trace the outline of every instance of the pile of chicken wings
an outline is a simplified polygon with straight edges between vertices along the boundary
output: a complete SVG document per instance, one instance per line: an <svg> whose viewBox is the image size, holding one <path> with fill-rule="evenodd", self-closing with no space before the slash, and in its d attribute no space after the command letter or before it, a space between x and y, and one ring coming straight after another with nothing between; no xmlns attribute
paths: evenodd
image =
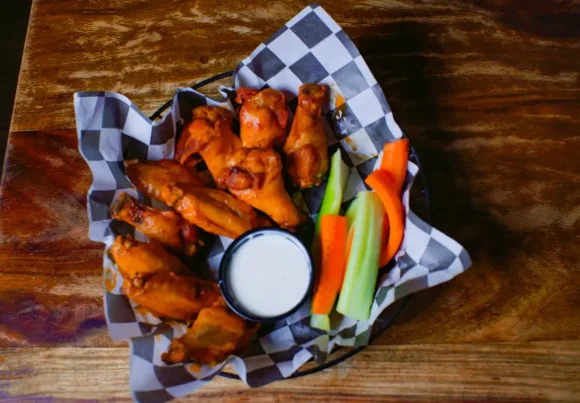
<svg viewBox="0 0 580 403"><path fill-rule="evenodd" d="M111 206L111 217L131 224L149 239L148 243L138 242L130 236L118 236L110 250L124 280L122 288L127 297L152 314L166 320L182 321L188 323L188 331L184 336L174 339L162 359L168 364L192 361L203 364L216 364L231 354L243 351L258 329L259 324L245 320L230 310L221 295L217 283L199 278L181 259L201 254L205 243L203 233L235 238L253 228L275 225L293 231L308 217L294 203L285 186L284 175L285 171L296 188L302 189L319 185L328 169L327 143L322 124L322 108L329 89L324 85L306 84L299 88L297 109L288 135L287 130L289 115L284 94L272 88L260 90L244 88L237 91L236 102L242 105L239 113L240 129L239 137L232 129L234 115L230 110L214 106L196 107L192 113L192 119L180 135L175 152L175 160L127 162L126 173L133 184L142 194L161 202L172 209L162 211L145 205L125 192ZM213 179L213 184L203 183L195 167L203 160Z"/></svg>

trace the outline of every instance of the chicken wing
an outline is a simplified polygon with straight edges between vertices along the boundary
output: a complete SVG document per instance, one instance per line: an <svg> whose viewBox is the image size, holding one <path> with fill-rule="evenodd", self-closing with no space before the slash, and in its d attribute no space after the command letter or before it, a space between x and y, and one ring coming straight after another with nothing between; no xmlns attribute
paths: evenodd
<svg viewBox="0 0 580 403"><path fill-rule="evenodd" d="M205 162L211 174L215 178L223 168L232 166L239 162L243 157L242 145L238 137L231 130L233 114L229 110L213 106L199 107L194 109L192 122L185 129L180 138L176 147L175 157L177 161L183 164L187 162L189 158L195 154L199 154Z"/></svg>
<svg viewBox="0 0 580 403"><path fill-rule="evenodd" d="M187 220L210 233L235 238L247 231L258 226L258 215L249 204L223 191L213 189L197 187L186 187L174 185L170 187L165 202L172 206Z"/></svg>
<svg viewBox="0 0 580 403"><path fill-rule="evenodd" d="M281 158L273 149L265 150L254 149L245 151L245 159L233 168L224 168L215 180L229 189L231 193L255 208L265 213L283 228L292 229L299 225L306 218L293 201L284 187Z"/></svg>
<svg viewBox="0 0 580 403"><path fill-rule="evenodd" d="M126 170L126 174L138 190L158 200L162 200L159 193L167 184L194 185L204 186L196 171L191 167L187 167L172 160L162 160L158 161L140 161L127 164Z"/></svg>
<svg viewBox="0 0 580 403"><path fill-rule="evenodd" d="M242 104L239 117L240 119L240 135L243 147L248 148L260 148L265 149L275 147L282 147L286 139L286 130L288 118L288 112L285 98L283 93L275 89L267 88L260 91L254 89L242 88L237 91L236 102Z"/></svg>
<svg viewBox="0 0 580 403"><path fill-rule="evenodd" d="M111 207L111 214L113 218L124 221L132 225L143 233L147 237L174 248L184 251L186 255L191 256L196 252L201 244L198 234L197 228L173 211L160 211L144 205L126 193L122 193L119 198L115 201Z"/></svg>
<svg viewBox="0 0 580 403"><path fill-rule="evenodd" d="M146 277L154 274L171 272L180 273L186 273L188 270L182 262L176 257L169 253L157 242L143 243L136 241L128 234L126 237L118 236L111 247L110 252L119 269L120 273L125 279L140 278Z"/></svg>
<svg viewBox="0 0 580 403"><path fill-rule="evenodd" d="M198 186L176 183L171 180L171 175L168 176L164 173L158 174L158 166L152 166L148 163L138 163L133 165L131 170L127 169L127 174L137 189L146 194L162 201L173 208L188 221L210 233L234 238L251 229L257 227L258 219L257 215L250 205L223 191Z"/></svg>
<svg viewBox="0 0 580 403"><path fill-rule="evenodd" d="M272 150L251 150L243 148L240 140L231 130L231 113L225 109L214 107L200 107L193 110L193 120L180 140L184 142L180 156L186 160L193 154L199 153L205 162L218 187L224 189L228 189L240 199L267 214L280 225L286 228L292 228L299 224L304 218L284 188L281 162L277 153ZM204 229L203 225L196 224Z"/></svg>
<svg viewBox="0 0 580 403"><path fill-rule="evenodd" d="M203 364L214 364L221 361L236 350L240 341L247 343L244 338L248 338L246 334L246 321L232 312L220 303L216 303L211 307L203 309L185 335L172 341L168 351L162 355L162 360L169 365L181 362L194 361Z"/></svg>
<svg viewBox="0 0 580 403"><path fill-rule="evenodd" d="M210 307L221 297L218 285L216 283L189 276L170 273L157 273L147 279L125 279L123 286L123 291L127 297L149 311L161 317L177 320L190 320L206 308Z"/></svg>
<svg viewBox="0 0 580 403"><path fill-rule="evenodd" d="M328 88L322 85L305 84L300 87L298 97L298 105L290 133L283 149L287 159L289 173L294 183L302 189L319 185L329 166L326 139L322 124L322 107Z"/></svg>

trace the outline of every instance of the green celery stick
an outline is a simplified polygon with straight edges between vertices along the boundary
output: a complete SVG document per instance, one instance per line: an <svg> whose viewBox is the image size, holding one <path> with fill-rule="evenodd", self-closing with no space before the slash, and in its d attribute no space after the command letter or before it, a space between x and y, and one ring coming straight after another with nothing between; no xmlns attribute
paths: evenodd
<svg viewBox="0 0 580 403"><path fill-rule="evenodd" d="M354 284L358 277L368 240L369 233L368 228L369 221L368 218L371 206L369 195L371 192L365 191L358 194L354 207L347 212L347 217L353 217L352 225L349 228L349 232L354 230L354 234L351 247L344 280L337 306L337 312L344 313L341 311L349 311L343 306L353 300L351 294L355 291Z"/></svg>
<svg viewBox="0 0 580 403"><path fill-rule="evenodd" d="M340 150L338 150L331 156L330 167L330 172L324 196L318 216L317 225L318 230L320 230L320 217L325 214L336 215L339 213L343 197L343 194L349 174L349 167L342 161Z"/></svg>
<svg viewBox="0 0 580 403"><path fill-rule="evenodd" d="M310 322L310 326L314 328L316 328L327 331L330 331L330 322L329 315L313 314L311 314Z"/></svg>
<svg viewBox="0 0 580 403"><path fill-rule="evenodd" d="M384 211L382 204L378 196L373 192L359 192L359 197L361 205L356 212L353 224L355 230L352 247L347 265L347 270L337 306L337 311L346 316L359 320L368 320L375 289L378 272L378 267L382 233L382 227Z"/></svg>
<svg viewBox="0 0 580 403"><path fill-rule="evenodd" d="M360 204L360 200L357 196L357 198L351 202L346 212L345 216L347 219L348 226L349 230L353 227L353 224L357 214L358 208Z"/></svg>

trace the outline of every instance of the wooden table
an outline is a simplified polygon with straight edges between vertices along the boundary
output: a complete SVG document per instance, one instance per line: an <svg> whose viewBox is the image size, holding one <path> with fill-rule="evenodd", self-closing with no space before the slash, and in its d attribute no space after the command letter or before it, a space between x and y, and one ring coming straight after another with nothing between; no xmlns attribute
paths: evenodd
<svg viewBox="0 0 580 403"><path fill-rule="evenodd" d="M472 254L473 268L452 281L412 297L390 330L374 345L352 359L322 373L249 391L242 383L219 378L194 396L198 399L259 401L276 400L424 401L461 400L576 401L580 399L580 266L578 262L580 217L580 3L533 0L432 0L324 1L320 2L355 41L385 92L396 117L421 156L431 191L434 225L463 243ZM36 0L33 5L12 122L0 203L0 398L50 397L83 399L128 398L128 353L126 343L113 343L107 335L102 308L102 245L88 241L85 196L92 177L77 150L72 98L73 91L106 89L124 93L146 112L152 112L172 96L174 89L235 67L236 63L309 2L252 0L240 1L112 1Z"/></svg>

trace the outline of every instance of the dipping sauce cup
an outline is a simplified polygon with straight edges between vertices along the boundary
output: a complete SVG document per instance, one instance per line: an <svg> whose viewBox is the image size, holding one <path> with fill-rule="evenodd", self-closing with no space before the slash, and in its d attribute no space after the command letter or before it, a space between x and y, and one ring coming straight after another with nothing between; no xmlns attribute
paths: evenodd
<svg viewBox="0 0 580 403"><path fill-rule="evenodd" d="M272 228L261 228L247 232L239 237L228 247L220 264L219 277L219 284L223 297L232 310L246 319L259 322L277 321L294 313L305 301L312 287L313 279L313 267L309 252L296 236L284 230Z"/></svg>

